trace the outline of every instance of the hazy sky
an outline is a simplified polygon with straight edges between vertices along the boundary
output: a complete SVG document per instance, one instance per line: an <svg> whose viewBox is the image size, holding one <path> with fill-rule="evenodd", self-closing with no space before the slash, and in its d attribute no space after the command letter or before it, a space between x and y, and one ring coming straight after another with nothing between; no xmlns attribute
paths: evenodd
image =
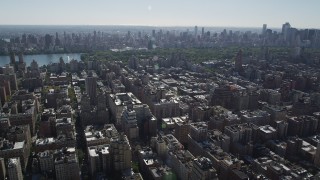
<svg viewBox="0 0 320 180"><path fill-rule="evenodd" d="M0 24L6 24L15 25L19 24L26 25L137 25L160 26L230 26L253 27L260 27L265 23L270 27L276 27L280 28L284 22L289 22L293 27L304 28L320 28L319 17L320 19L320 0L222 0L1 0L0 5Z"/></svg>

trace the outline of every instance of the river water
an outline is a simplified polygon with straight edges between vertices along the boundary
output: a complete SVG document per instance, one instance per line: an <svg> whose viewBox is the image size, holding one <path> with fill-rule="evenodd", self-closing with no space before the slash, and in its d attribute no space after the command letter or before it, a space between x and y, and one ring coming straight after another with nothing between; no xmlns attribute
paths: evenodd
<svg viewBox="0 0 320 180"><path fill-rule="evenodd" d="M56 62L59 62L60 57L62 57L65 63L66 63L73 59L80 61L81 60L80 58L81 54L79 53L74 53L70 54L48 54L30 55L24 55L24 61L28 67L33 60L37 61L39 66L45 65ZM10 57L8 56L0 56L0 66L3 66L10 63ZM17 55L16 57L16 61L20 60L19 59Z"/></svg>

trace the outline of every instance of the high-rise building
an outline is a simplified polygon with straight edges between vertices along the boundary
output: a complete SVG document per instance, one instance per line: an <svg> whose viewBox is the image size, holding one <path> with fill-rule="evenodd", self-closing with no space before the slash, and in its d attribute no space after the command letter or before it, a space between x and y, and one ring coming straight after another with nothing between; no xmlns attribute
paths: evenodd
<svg viewBox="0 0 320 180"><path fill-rule="evenodd" d="M10 82L10 86L11 90L18 90L16 75L15 73L10 73L12 74L0 74L0 80L6 80Z"/></svg>
<svg viewBox="0 0 320 180"><path fill-rule="evenodd" d="M73 59L69 62L70 66L70 71L73 72L77 72L79 69L79 62L76 60Z"/></svg>
<svg viewBox="0 0 320 180"><path fill-rule="evenodd" d="M175 123L175 130L174 135L182 144L186 144L188 141L188 137L190 126L189 120L187 116L183 116L181 117L174 117L172 118Z"/></svg>
<svg viewBox="0 0 320 180"><path fill-rule="evenodd" d="M6 65L2 67L2 74L8 75L9 74L14 74L15 73L14 66L10 65L11 64L6 64Z"/></svg>
<svg viewBox="0 0 320 180"><path fill-rule="evenodd" d="M190 126L190 135L194 140L199 141L203 141L207 139L208 127L206 123L204 122L198 122L196 123L191 123Z"/></svg>
<svg viewBox="0 0 320 180"><path fill-rule="evenodd" d="M284 25L283 23L282 29L282 33L285 41L288 39L288 35L289 33L288 32L291 27L291 26L287 21Z"/></svg>
<svg viewBox="0 0 320 180"><path fill-rule="evenodd" d="M168 161L171 162L171 166L174 171L177 175L179 179L190 179L190 177L192 170L193 164L193 160L195 157L187 150L181 150L177 151L173 151L168 154Z"/></svg>
<svg viewBox="0 0 320 180"><path fill-rule="evenodd" d="M37 62L38 61L33 60L30 64L30 69L33 71L39 71L39 66Z"/></svg>
<svg viewBox="0 0 320 180"><path fill-rule="evenodd" d="M0 142L1 145L0 156L1 157L6 159L15 157L19 157L19 166L24 169L26 168L30 153L30 149L25 141L18 142L12 142L6 139L1 139Z"/></svg>
<svg viewBox="0 0 320 180"><path fill-rule="evenodd" d="M5 92L8 97L9 95L10 97L11 93L10 81L6 80L0 80L0 87L4 87L5 88Z"/></svg>
<svg viewBox="0 0 320 180"><path fill-rule="evenodd" d="M23 53L21 53L23 52L19 53L19 63L24 63Z"/></svg>
<svg viewBox="0 0 320 180"><path fill-rule="evenodd" d="M109 114L108 110L106 106L106 95L102 93L99 93L97 96L97 115L96 122L92 122L95 123L100 124L104 124L109 123Z"/></svg>
<svg viewBox="0 0 320 180"><path fill-rule="evenodd" d="M316 151L314 160L314 164L318 167L320 166L320 143L318 143Z"/></svg>
<svg viewBox="0 0 320 180"><path fill-rule="evenodd" d="M248 154L252 153L253 148L251 143L255 143L258 138L258 134L259 126L256 125L251 123L244 123L242 124L235 124L230 126L226 126L224 130L225 134L230 137L231 147L230 149L231 153L240 154Z"/></svg>
<svg viewBox="0 0 320 180"><path fill-rule="evenodd" d="M5 179L6 175L6 170L5 164L4 160L5 162L4 158L0 158L0 179Z"/></svg>
<svg viewBox="0 0 320 180"><path fill-rule="evenodd" d="M7 167L9 180L23 180L23 177L22 170L20 162L20 158L10 158L8 161L8 165Z"/></svg>
<svg viewBox="0 0 320 180"><path fill-rule="evenodd" d="M52 172L54 169L54 162L53 155L50 151L46 150L48 151L45 151L38 153L38 158L40 166L41 173L42 172Z"/></svg>
<svg viewBox="0 0 320 180"><path fill-rule="evenodd" d="M198 33L198 26L195 26L194 31L194 36L197 37Z"/></svg>
<svg viewBox="0 0 320 180"><path fill-rule="evenodd" d="M204 37L204 27L202 27L202 29L201 36Z"/></svg>
<svg viewBox="0 0 320 180"><path fill-rule="evenodd" d="M70 148L63 152L58 152L54 162L55 166L56 178L58 180L80 180L80 170L77 156L75 152L75 148Z"/></svg>
<svg viewBox="0 0 320 180"><path fill-rule="evenodd" d="M300 137L307 137L316 134L316 132L318 124L318 119L312 116L302 115L304 116L292 117L291 117L287 119L288 125L288 135L293 136L297 135Z"/></svg>
<svg viewBox="0 0 320 180"><path fill-rule="evenodd" d="M31 147L32 140L31 138L31 134L29 125L21 125L19 126L12 126L8 127L7 134L7 138L9 141L16 142L20 142L25 141L27 149Z"/></svg>
<svg viewBox="0 0 320 180"><path fill-rule="evenodd" d="M113 160L114 169L119 171L120 170L126 170L130 168L131 168L132 156L131 152L131 148L130 144L126 135L122 134L117 138L115 138L111 139L111 149Z"/></svg>
<svg viewBox="0 0 320 180"><path fill-rule="evenodd" d="M26 63L24 61L23 54L21 51L19 54L18 70L19 71L21 75L25 75L24 74L26 71Z"/></svg>
<svg viewBox="0 0 320 180"><path fill-rule="evenodd" d="M122 126L125 133L131 141L131 139L137 139L139 136L139 128L137 124L136 112L135 111L132 106L132 104L130 105L128 105L124 110L122 114Z"/></svg>
<svg viewBox="0 0 320 180"><path fill-rule="evenodd" d="M166 99L160 99L160 101L156 103L154 103L151 109L153 112L154 116L158 119L160 119L168 117L176 117L180 115L179 106L179 102L173 99L168 100Z"/></svg>
<svg viewBox="0 0 320 180"><path fill-rule="evenodd" d="M10 65L15 66L16 62L15 58L15 54L16 53L12 52L10 54Z"/></svg>
<svg viewBox="0 0 320 180"><path fill-rule="evenodd" d="M98 61L94 60L90 60L87 62L87 66L88 70L97 70L97 69L99 65L98 66Z"/></svg>
<svg viewBox="0 0 320 180"><path fill-rule="evenodd" d="M161 137L163 136L158 136L156 139L155 147L156 145L156 151L160 157L164 158L166 154L166 149L167 147L165 142L163 138Z"/></svg>
<svg viewBox="0 0 320 180"><path fill-rule="evenodd" d="M5 103L7 100L7 95L6 90L4 86L0 85L0 98L1 104L5 104Z"/></svg>
<svg viewBox="0 0 320 180"><path fill-rule="evenodd" d="M277 138L280 139L285 139L287 137L288 127L288 122L284 121L286 120L281 120L279 121L274 121L274 127L276 128L277 134Z"/></svg>
<svg viewBox="0 0 320 180"><path fill-rule="evenodd" d="M262 35L265 35L267 28L267 24L263 24L262 33Z"/></svg>
<svg viewBox="0 0 320 180"><path fill-rule="evenodd" d="M107 144L103 145L97 146L92 146L88 148L88 159L90 168L90 172L93 177L96 173L101 172L105 173L110 172L111 165L110 146Z"/></svg>
<svg viewBox="0 0 320 180"><path fill-rule="evenodd" d="M210 143L211 142L215 145L220 147L224 152L229 152L230 146L230 137L218 130L214 129L215 130L210 130L208 133L208 139L210 139Z"/></svg>
<svg viewBox="0 0 320 180"><path fill-rule="evenodd" d="M152 33L152 37L155 37L156 36L156 32L153 28Z"/></svg>
<svg viewBox="0 0 320 180"><path fill-rule="evenodd" d="M94 77L92 73L93 72L89 72L89 74L88 76L85 80L86 93L89 95L90 99L90 102L93 106L95 103L97 92L97 77Z"/></svg>
<svg viewBox="0 0 320 180"><path fill-rule="evenodd" d="M238 52L236 57L235 60L235 70L240 73L243 71L242 62L242 52L240 49L239 52Z"/></svg>
<svg viewBox="0 0 320 180"><path fill-rule="evenodd" d="M193 168L192 170L190 179L193 180L199 180L197 179L205 180L209 180L218 179L217 177L217 173L215 169L213 168L212 163L210 159L203 157L198 158L194 159L193 164Z"/></svg>
<svg viewBox="0 0 320 180"><path fill-rule="evenodd" d="M105 124L109 122L109 113L107 108L106 107L106 98L104 94L100 93L99 94L96 101L97 105L98 106L93 106L91 107L90 103L90 99L88 95L89 94L84 94L81 99L81 117L82 125L86 126L87 125L93 125L91 124L98 125Z"/></svg>
<svg viewBox="0 0 320 180"><path fill-rule="evenodd" d="M119 134L117 130L114 125L115 124L106 124L104 125L92 126L92 125L85 127L84 133L85 133L86 146L88 147L92 146L96 146L100 145L109 144L111 143L111 139L118 139Z"/></svg>
<svg viewBox="0 0 320 180"><path fill-rule="evenodd" d="M110 109L112 115L115 119L116 121L115 125L117 126L121 126L122 122L122 113L125 107L129 104L133 104L133 108L136 112L137 118L138 123L139 121L139 117L141 118L145 117L144 111L145 113L149 108L150 107L146 106L143 104L141 102L138 98L133 95L134 94L130 92L128 93L122 93L110 94L108 98L108 101Z"/></svg>
<svg viewBox="0 0 320 180"><path fill-rule="evenodd" d="M254 141L257 137L257 132L259 128L257 125L250 123L244 123L242 124L236 124L228 126L225 127L224 132L224 133L230 137L231 142L236 142L245 143L243 144L250 142L250 141Z"/></svg>

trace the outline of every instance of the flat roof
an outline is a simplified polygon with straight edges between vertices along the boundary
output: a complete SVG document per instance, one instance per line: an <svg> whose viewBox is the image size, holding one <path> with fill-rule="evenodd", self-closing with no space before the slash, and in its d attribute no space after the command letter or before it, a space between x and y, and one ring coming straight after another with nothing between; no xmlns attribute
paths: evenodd
<svg viewBox="0 0 320 180"><path fill-rule="evenodd" d="M24 145L24 141L20 141L22 142L15 142L14 147L14 149L22 149Z"/></svg>

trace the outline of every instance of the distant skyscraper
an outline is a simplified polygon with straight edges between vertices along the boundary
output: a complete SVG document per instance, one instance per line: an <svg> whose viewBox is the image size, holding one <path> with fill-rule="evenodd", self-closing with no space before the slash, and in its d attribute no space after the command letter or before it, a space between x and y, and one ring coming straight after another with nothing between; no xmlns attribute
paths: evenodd
<svg viewBox="0 0 320 180"><path fill-rule="evenodd" d="M155 37L156 35L156 34L155 30L152 30L152 37Z"/></svg>
<svg viewBox="0 0 320 180"><path fill-rule="evenodd" d="M127 36L129 39L131 36L131 31L128 31Z"/></svg>
<svg viewBox="0 0 320 180"><path fill-rule="evenodd" d="M201 37L202 36L203 38L204 34L204 27L202 27Z"/></svg>
<svg viewBox="0 0 320 180"><path fill-rule="evenodd" d="M38 61L33 60L30 64L30 69L33 71L39 71L39 66L37 62Z"/></svg>
<svg viewBox="0 0 320 180"><path fill-rule="evenodd" d="M287 21L284 25L283 23L282 29L282 33L284 38L284 40L288 40L287 39L288 32L291 27L291 26Z"/></svg>
<svg viewBox="0 0 320 180"><path fill-rule="evenodd" d="M23 53L21 53L23 52L19 53L19 63L24 63Z"/></svg>
<svg viewBox="0 0 320 180"><path fill-rule="evenodd" d="M96 94L97 86L97 78L95 77L93 77L92 72L89 72L89 74L87 78L85 80L86 91L90 98L90 102L93 106L95 103L95 101L97 93Z"/></svg>
<svg viewBox="0 0 320 180"><path fill-rule="evenodd" d="M267 28L267 24L263 24L262 33L262 35L265 35Z"/></svg>
<svg viewBox="0 0 320 180"><path fill-rule="evenodd" d="M56 32L55 43L56 46L59 46L60 45L60 41L59 37L58 32Z"/></svg>
<svg viewBox="0 0 320 180"><path fill-rule="evenodd" d="M195 37L197 37L198 32L198 28L199 27L195 26L194 33Z"/></svg>
<svg viewBox="0 0 320 180"><path fill-rule="evenodd" d="M242 52L240 49L239 52L238 52L236 57L235 60L235 68L237 72L242 72L243 71L242 62Z"/></svg>
<svg viewBox="0 0 320 180"><path fill-rule="evenodd" d="M15 54L16 53L12 52L10 54L10 64L14 66L15 66L16 61L15 58Z"/></svg>
<svg viewBox="0 0 320 180"><path fill-rule="evenodd" d="M17 68L19 72L18 75L21 77L23 77L26 71L26 63L24 61L23 52L20 52L19 55L19 61L17 66L19 67Z"/></svg>
<svg viewBox="0 0 320 180"><path fill-rule="evenodd" d="M286 30L290 28L291 28L291 26L289 22L286 22L286 23L282 25L282 33L285 33Z"/></svg>

